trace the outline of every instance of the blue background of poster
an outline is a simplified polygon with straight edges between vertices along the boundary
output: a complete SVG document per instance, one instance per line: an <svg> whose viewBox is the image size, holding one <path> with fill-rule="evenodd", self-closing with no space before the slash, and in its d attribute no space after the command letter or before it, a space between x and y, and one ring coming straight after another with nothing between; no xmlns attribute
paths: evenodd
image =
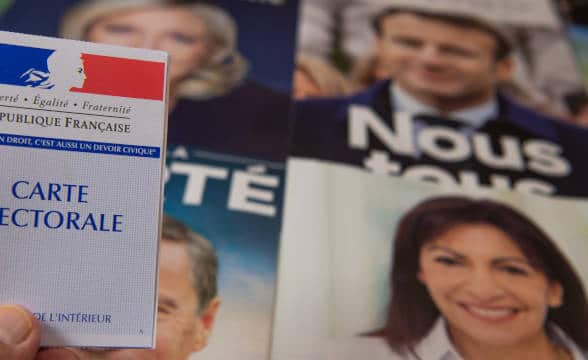
<svg viewBox="0 0 588 360"><path fill-rule="evenodd" d="M214 244L218 252L239 252L239 257L243 259L242 265L263 273L274 273L276 268L278 244L284 188L284 164L266 162L205 152L181 146L170 146L168 150L168 169L170 175L165 187L164 211L181 221L207 238ZM252 184L256 189L270 191L274 194L274 202L260 202L258 203L274 206L277 214L270 217L248 212L238 211L228 209L228 200L235 171L247 171L247 166L253 166L267 164L264 175L276 177L280 185L274 188ZM170 163L177 163L226 169L229 173L226 179L207 178L205 186L201 205L187 205L184 201L188 176L175 173L169 167ZM185 158L175 155L185 148L189 157Z"/></svg>
<svg viewBox="0 0 588 360"><path fill-rule="evenodd" d="M274 302L279 242L283 205L285 172L283 163L266 162L202 151L180 145L168 147L164 208L164 212L179 220L209 240L214 246L219 259L219 296L222 303L210 343L204 351L197 354L197 359L233 359L254 360L266 358L270 343ZM271 194L273 199L269 201L256 200L254 195L248 197L248 201L275 209L275 213L271 216L229 208L231 190L235 189L236 178L245 172L274 180L276 186L264 184L259 181L250 183L250 189ZM208 177L204 183L203 189L195 185L194 179L207 171L225 172L225 177ZM196 189L203 190L201 199L197 199ZM226 339L240 339L235 341Z"/></svg>

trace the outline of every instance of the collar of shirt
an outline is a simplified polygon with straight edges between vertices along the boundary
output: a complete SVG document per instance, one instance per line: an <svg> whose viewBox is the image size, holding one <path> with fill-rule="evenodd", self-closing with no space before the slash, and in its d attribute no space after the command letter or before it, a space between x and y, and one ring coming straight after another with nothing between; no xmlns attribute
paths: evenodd
<svg viewBox="0 0 588 360"><path fill-rule="evenodd" d="M499 112L498 101L494 98L486 103L452 112L446 115L452 119L462 122L476 128L480 128L489 120L497 117ZM435 116L441 116L440 111L428 105L421 102L397 85L393 81L390 86L391 102L395 111L403 111L415 114L423 114Z"/></svg>
<svg viewBox="0 0 588 360"><path fill-rule="evenodd" d="M429 332L419 343L415 348L415 352L421 360L464 360L454 347L450 340L445 319L439 317ZM552 341L559 343L569 351L573 360L587 360L587 358L573 341L556 325L551 323L547 325L550 330Z"/></svg>
<svg viewBox="0 0 588 360"><path fill-rule="evenodd" d="M435 323L429 332L418 344L414 349L419 358L423 360L464 360L454 347L450 340L446 327L446 322L441 316Z"/></svg>
<svg viewBox="0 0 588 360"><path fill-rule="evenodd" d="M572 356L572 360L586 360L588 359L587 355L583 353L581 349L566 335L564 331L552 323L549 327L552 331L553 341L560 344L569 351Z"/></svg>

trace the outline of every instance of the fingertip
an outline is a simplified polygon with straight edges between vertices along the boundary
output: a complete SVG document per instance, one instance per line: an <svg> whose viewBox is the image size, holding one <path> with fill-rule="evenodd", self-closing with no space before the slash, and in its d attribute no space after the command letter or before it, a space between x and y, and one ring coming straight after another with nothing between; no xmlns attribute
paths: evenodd
<svg viewBox="0 0 588 360"><path fill-rule="evenodd" d="M4 360L20 360L33 359L38 350L40 341L40 325L31 312L19 305L0 305L0 358Z"/></svg>
<svg viewBox="0 0 588 360"><path fill-rule="evenodd" d="M32 314L22 306L16 305L2 305L0 308L0 342L10 346L15 346L23 342L32 334L34 327L34 318Z"/></svg>

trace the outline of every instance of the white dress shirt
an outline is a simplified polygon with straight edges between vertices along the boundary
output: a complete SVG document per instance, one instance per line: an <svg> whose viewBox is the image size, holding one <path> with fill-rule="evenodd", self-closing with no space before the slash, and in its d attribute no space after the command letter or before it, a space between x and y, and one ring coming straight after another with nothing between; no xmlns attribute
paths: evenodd
<svg viewBox="0 0 588 360"><path fill-rule="evenodd" d="M440 318L436 322L429 333L422 339L414 349L417 356L409 354L402 356L392 351L384 338L378 337L359 337L349 338L337 342L330 345L327 360L361 360L365 359L374 360L464 360L454 347L450 340L444 319ZM551 324L556 339L552 339L563 345L571 354L573 360L588 360L586 356L571 339L564 334L562 330Z"/></svg>
<svg viewBox="0 0 588 360"><path fill-rule="evenodd" d="M471 128L476 129L481 128L488 120L496 118L499 112L498 102L495 98L478 105L454 111L447 114L442 114L439 110L421 102L397 85L396 83L392 82L390 91L394 112L407 112L413 114L424 114L434 116L448 117L455 120L468 124Z"/></svg>

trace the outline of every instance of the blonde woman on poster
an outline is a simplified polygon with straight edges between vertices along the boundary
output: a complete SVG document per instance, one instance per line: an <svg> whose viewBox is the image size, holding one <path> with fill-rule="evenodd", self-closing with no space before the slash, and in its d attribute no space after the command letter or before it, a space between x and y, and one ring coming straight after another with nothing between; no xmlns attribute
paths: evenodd
<svg viewBox="0 0 588 360"><path fill-rule="evenodd" d="M162 0L88 0L81 2L68 11L61 21L61 35L66 38L133 47L149 48L168 52L170 56L169 81L170 82L168 144L194 145L200 149L268 160L284 160L286 152L288 124L287 117L290 105L290 97L248 77L249 63L237 49L238 30L236 21L228 11L219 5L195 1L185 2Z"/></svg>
<svg viewBox="0 0 588 360"><path fill-rule="evenodd" d="M62 21L62 36L67 38L126 46L157 49L167 51L173 60L170 67L170 88L173 99L177 96L200 97L208 97L223 94L243 80L247 72L247 62L236 50L237 30L234 20L225 11L218 7L199 3L181 5L159 0L148 0L96 1L92 0L83 2L68 12Z"/></svg>

